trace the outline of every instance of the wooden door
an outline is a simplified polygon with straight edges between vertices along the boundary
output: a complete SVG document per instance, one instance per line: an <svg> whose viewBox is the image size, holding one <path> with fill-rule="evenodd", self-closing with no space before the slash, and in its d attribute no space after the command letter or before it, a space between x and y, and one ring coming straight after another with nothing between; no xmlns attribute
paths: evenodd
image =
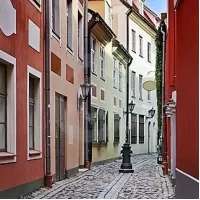
<svg viewBox="0 0 200 200"><path fill-rule="evenodd" d="M56 94L55 99L55 151L56 151L55 155L56 167L56 181L63 180L65 177L65 101L63 96L58 94Z"/></svg>

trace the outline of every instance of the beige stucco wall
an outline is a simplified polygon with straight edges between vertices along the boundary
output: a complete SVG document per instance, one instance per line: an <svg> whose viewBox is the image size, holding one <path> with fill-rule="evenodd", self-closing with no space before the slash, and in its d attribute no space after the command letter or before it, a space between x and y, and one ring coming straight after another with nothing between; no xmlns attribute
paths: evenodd
<svg viewBox="0 0 200 200"><path fill-rule="evenodd" d="M73 49L73 53L69 52L66 47L67 42L67 34L66 30L67 25L66 16L66 1L61 1L60 9L61 9L60 15L61 29L61 37L60 41L55 38L52 33L51 38L51 51L58 56L61 60L61 76L58 75L51 71L51 100L50 104L51 108L51 158L52 174L55 174L55 94L56 92L66 97L65 123L65 169L71 169L84 164L83 156L84 148L83 141L84 143L83 122L83 110L79 111L77 107L77 97L80 86L84 80L84 69L83 64L78 59L77 45L78 38L77 31L78 27L77 23L78 19L78 10L79 8L83 14L83 9L78 0L73 0ZM72 84L66 80L66 63L74 70L74 84Z"/></svg>
<svg viewBox="0 0 200 200"><path fill-rule="evenodd" d="M99 13L101 17L105 20L105 1L100 0L98 1L88 1L88 8L94 11Z"/></svg>
<svg viewBox="0 0 200 200"><path fill-rule="evenodd" d="M124 142L125 132L125 117L123 117L123 108L125 109L126 101L126 89L125 91L126 84L125 86L126 80L126 67L122 66L123 71L121 72L123 73L122 78L122 92L121 92L117 89L113 89L113 63L112 46L112 42L106 45L105 50L105 71L106 69L105 76L106 74L105 81L104 81L100 79L100 69L99 48L100 44L97 40L97 56L98 72L97 76L93 75L92 74L91 83L95 85L96 85L96 90L97 96L96 98L92 97L92 106L96 107L97 109L101 108L105 110L107 112L108 110L108 126L109 138L109 142L105 145L97 146L99 145L93 145L92 154L93 152L92 161L96 162L113 158L119 157L121 148L121 144ZM119 144L115 145L113 144L114 142L114 113L119 114L121 118L120 127L120 140ZM105 101L104 103L101 99L101 88L105 89ZM116 96L117 100L117 104L115 108L114 103L114 96ZM122 101L122 106L120 109L119 106L119 99L123 100Z"/></svg>

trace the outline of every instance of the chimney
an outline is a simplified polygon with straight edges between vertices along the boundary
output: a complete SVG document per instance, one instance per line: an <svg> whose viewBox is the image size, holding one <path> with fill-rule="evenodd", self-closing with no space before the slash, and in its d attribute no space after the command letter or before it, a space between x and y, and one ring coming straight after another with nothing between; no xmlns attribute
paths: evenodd
<svg viewBox="0 0 200 200"><path fill-rule="evenodd" d="M167 18L167 13L161 13L161 21L165 21Z"/></svg>

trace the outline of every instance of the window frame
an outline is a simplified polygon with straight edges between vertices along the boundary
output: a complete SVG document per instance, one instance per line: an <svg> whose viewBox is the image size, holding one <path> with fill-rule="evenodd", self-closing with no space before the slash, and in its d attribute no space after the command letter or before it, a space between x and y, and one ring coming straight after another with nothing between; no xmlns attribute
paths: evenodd
<svg viewBox="0 0 200 200"><path fill-rule="evenodd" d="M114 127L114 142L113 140L114 144L119 144L120 142L120 123L121 119L119 115L120 114L114 113L113 112L113 116L114 120L113 118L114 124L113 123ZM115 122L119 123L118 124L118 132L116 135L116 131L115 127L116 129ZM115 118L115 115L119 116L119 118Z"/></svg>
<svg viewBox="0 0 200 200"><path fill-rule="evenodd" d="M121 93L122 89L122 63L120 62L118 63L119 67L119 85L118 83L119 87L119 90Z"/></svg>
<svg viewBox="0 0 200 200"><path fill-rule="evenodd" d="M66 15L67 21L67 41L66 39L67 43L67 47L72 53L73 51L73 0L66 0L66 7L67 7L66 11L67 15L66 13L67 17ZM70 13L71 15L71 25L69 22L69 5L71 5L71 11L70 9L71 13ZM69 31L70 31L71 37L70 39L69 35Z"/></svg>
<svg viewBox="0 0 200 200"><path fill-rule="evenodd" d="M100 108L98 111L98 143L105 143L106 141L106 112L105 110ZM102 112L102 114L103 118L101 118L100 112ZM103 127L104 125L104 129L103 131ZM101 128L102 125L102 130ZM103 114L104 112L104 116Z"/></svg>
<svg viewBox="0 0 200 200"><path fill-rule="evenodd" d="M135 54L136 52L136 31L132 29L132 50Z"/></svg>
<svg viewBox="0 0 200 200"><path fill-rule="evenodd" d="M142 85L143 77L140 73L139 78L139 99L142 100L143 99L142 96Z"/></svg>
<svg viewBox="0 0 200 200"><path fill-rule="evenodd" d="M131 116L131 144L137 144L137 114L132 113ZM133 125L135 126L132 126Z"/></svg>
<svg viewBox="0 0 200 200"><path fill-rule="evenodd" d="M151 43L148 42L147 45L147 56L148 62L152 63L151 62Z"/></svg>
<svg viewBox="0 0 200 200"><path fill-rule="evenodd" d="M91 36L91 64L90 62L91 68L91 72L96 75L97 75L97 71L96 60L96 50L97 46L96 39L95 38ZM94 62L93 59L93 54L94 56Z"/></svg>
<svg viewBox="0 0 200 200"><path fill-rule="evenodd" d="M140 34L139 37L139 56L143 58L143 38Z"/></svg>
<svg viewBox="0 0 200 200"><path fill-rule="evenodd" d="M93 143L97 143L98 141L98 109L96 107L92 106L91 108L91 112L93 109L96 110L96 114L94 118L93 115L91 116L92 130L92 141ZM92 119L95 119L96 125L96 133L93 128L94 127L93 122L94 120ZM96 141L94 138L94 132L96 135Z"/></svg>
<svg viewBox="0 0 200 200"><path fill-rule="evenodd" d="M151 100L151 91L147 91L147 98L150 103Z"/></svg>
<svg viewBox="0 0 200 200"><path fill-rule="evenodd" d="M42 73L34 68L28 65L27 66L27 160L41 159L42 157L42 116L43 118L42 111ZM35 129L34 136L34 145L35 145L34 149L29 149L29 77L33 77L34 78L35 88L34 90L35 94L35 105L34 116L34 131Z"/></svg>
<svg viewBox="0 0 200 200"><path fill-rule="evenodd" d="M131 76L132 81L131 79L132 86L131 90L132 88L132 97L135 98L136 98L136 72L134 71L132 71Z"/></svg>
<svg viewBox="0 0 200 200"><path fill-rule="evenodd" d="M83 61L83 17L82 13L78 10L78 58L79 58L82 63Z"/></svg>
<svg viewBox="0 0 200 200"><path fill-rule="evenodd" d="M144 124L145 126L144 119L144 115L139 115L139 144L144 144L144 140L145 130ZM143 129L142 133L141 131L141 127L143 127L142 131ZM141 120L142 119L144 120Z"/></svg>
<svg viewBox="0 0 200 200"><path fill-rule="evenodd" d="M60 21L61 16L60 1L55 0L51 0L52 7L51 11L52 10L51 16L52 24L52 32L56 37L57 38L60 40L61 28L61 22L60 24L61 19ZM57 24L56 19L56 4L55 2L59 3L58 4L58 22L59 22L58 26L58 30L56 30L56 22ZM55 4L55 9L53 9L53 1L55 3L54 6ZM54 12L54 16L53 14Z"/></svg>
<svg viewBox="0 0 200 200"><path fill-rule="evenodd" d="M0 124L4 124L5 128L5 140L4 142L5 148L0 149L0 152L7 152L7 128L8 124L7 123L7 66L1 63L0 64L0 68L5 68L5 74L4 72L5 80L5 86L4 84L5 88L5 94L4 94L0 92L0 98L4 98L5 100L5 112L4 114L5 122L0 122Z"/></svg>
<svg viewBox="0 0 200 200"><path fill-rule="evenodd" d="M105 49L101 44L100 46L100 57L99 55L100 61L100 78L105 81ZM103 62L103 67L102 65Z"/></svg>
<svg viewBox="0 0 200 200"><path fill-rule="evenodd" d="M117 88L117 75L116 77L117 73L117 65L116 67L117 63L117 59L115 58L113 58L113 86L116 90Z"/></svg>

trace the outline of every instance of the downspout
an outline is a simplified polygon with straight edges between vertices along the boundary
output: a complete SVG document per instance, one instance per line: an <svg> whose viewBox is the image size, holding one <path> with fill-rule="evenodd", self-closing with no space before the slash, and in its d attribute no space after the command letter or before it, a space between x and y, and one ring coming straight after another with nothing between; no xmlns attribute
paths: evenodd
<svg viewBox="0 0 200 200"><path fill-rule="evenodd" d="M132 60L132 56L128 64L127 65L127 84L126 82L127 88L127 93L126 100L127 98L126 109L126 143L128 143L129 139L129 114L128 110L129 98L129 68L131 64L133 59ZM126 48L129 54L129 17L132 12L132 10L130 9L127 14L126 21L126 25L127 29L126 33L127 35L126 34L127 41L126 39L127 45L126 43Z"/></svg>
<svg viewBox="0 0 200 200"><path fill-rule="evenodd" d="M163 171L164 175L166 175L168 170L167 161L167 138L165 132L165 116L164 112L165 106L164 107L165 103L165 84L164 86L165 82L165 44L166 34L164 30L163 31L164 21L161 25L161 32L163 36L163 43L162 48L163 46L162 53L162 133L163 149Z"/></svg>
<svg viewBox="0 0 200 200"><path fill-rule="evenodd" d="M44 51L45 57L45 124L46 130L45 128L46 142L46 166L45 181L45 185L49 187L52 187L52 183L51 164L50 145L50 1L46 0L45 3L45 12L44 16L45 24L45 53Z"/></svg>
<svg viewBox="0 0 200 200"><path fill-rule="evenodd" d="M84 0L84 51L84 72L84 83L89 83L89 76L88 71L89 73L88 64L89 62L88 57L88 0ZM85 146L84 144L84 166L87 168L89 168L89 156L88 141L89 143L88 130L89 114L88 110L89 106L89 100L90 99L86 98L84 104L84 114L85 112L84 123L84 142ZM89 93L90 95L90 92Z"/></svg>

